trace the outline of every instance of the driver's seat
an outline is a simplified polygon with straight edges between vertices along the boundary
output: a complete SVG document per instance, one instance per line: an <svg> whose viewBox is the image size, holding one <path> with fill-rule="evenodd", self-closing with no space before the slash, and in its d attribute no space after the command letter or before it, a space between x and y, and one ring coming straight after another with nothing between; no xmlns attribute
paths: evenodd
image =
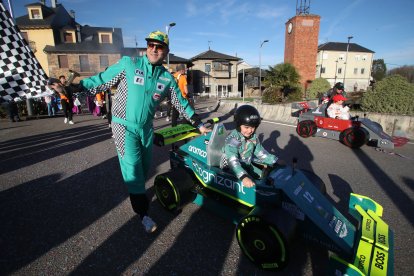
<svg viewBox="0 0 414 276"><path fill-rule="evenodd" d="M207 147L207 165L219 167L220 165L221 158L223 154L222 149L225 144L225 140L227 136L227 132L223 124L222 123L218 123L214 125Z"/></svg>

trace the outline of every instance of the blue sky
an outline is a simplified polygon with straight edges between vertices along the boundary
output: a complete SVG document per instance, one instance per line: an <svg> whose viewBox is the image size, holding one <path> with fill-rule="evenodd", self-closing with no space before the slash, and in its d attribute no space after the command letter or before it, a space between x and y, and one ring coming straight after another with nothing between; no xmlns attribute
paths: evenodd
<svg viewBox="0 0 414 276"><path fill-rule="evenodd" d="M135 36L139 47L145 47L145 36L150 32L157 29L165 31L165 26L172 22L177 23L170 31L171 53L184 58L190 58L207 50L209 46L213 50L226 54L240 57L252 66L259 65L259 48L261 41L270 40L263 45L261 52L263 68L283 62L285 22L296 14L296 0L144 0L120 0L116 1L102 0L57 0L68 10L74 10L79 24L103 27L122 27L125 47L135 47ZM352 41L375 52L375 59L384 59L388 69L406 65L414 65L414 0L310 0L310 13L321 16L319 42L346 42L348 36L353 36ZM36 0L11 0L15 17L27 14L25 4L39 2ZM46 0L46 4L50 7L50 0ZM8 0L3 0L7 7Z"/></svg>

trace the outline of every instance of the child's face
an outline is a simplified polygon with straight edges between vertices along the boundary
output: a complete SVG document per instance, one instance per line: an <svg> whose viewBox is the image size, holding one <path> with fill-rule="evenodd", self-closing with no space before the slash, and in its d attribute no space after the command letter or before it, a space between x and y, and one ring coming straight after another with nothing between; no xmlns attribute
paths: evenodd
<svg viewBox="0 0 414 276"><path fill-rule="evenodd" d="M343 104L343 100L340 100L336 102L336 104L341 105Z"/></svg>
<svg viewBox="0 0 414 276"><path fill-rule="evenodd" d="M249 126L245 125L241 125L240 127L240 131L242 135L246 138L250 138L253 134L254 133L256 128L254 127Z"/></svg>

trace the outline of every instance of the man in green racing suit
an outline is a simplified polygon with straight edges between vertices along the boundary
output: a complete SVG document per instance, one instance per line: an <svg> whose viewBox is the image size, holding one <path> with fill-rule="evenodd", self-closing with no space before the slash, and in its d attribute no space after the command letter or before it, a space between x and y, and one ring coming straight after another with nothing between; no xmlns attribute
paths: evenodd
<svg viewBox="0 0 414 276"><path fill-rule="evenodd" d="M124 182L127 186L133 210L139 215L147 232L152 232L156 230L156 224L148 215L149 201L146 195L145 184L152 157L153 131L153 119L157 107L168 94L172 104L193 126L198 127L201 133L205 133L209 131L203 124L186 99L182 97L180 90L172 75L165 68L162 63L169 51L169 42L168 37L164 32L156 31L149 34L147 38L147 48L146 55L134 58L128 57L123 57L115 64L108 67L105 71L86 79L82 80L80 84L94 94L98 91L104 91L116 85L117 92L113 100L112 111L112 129L117 151Z"/></svg>

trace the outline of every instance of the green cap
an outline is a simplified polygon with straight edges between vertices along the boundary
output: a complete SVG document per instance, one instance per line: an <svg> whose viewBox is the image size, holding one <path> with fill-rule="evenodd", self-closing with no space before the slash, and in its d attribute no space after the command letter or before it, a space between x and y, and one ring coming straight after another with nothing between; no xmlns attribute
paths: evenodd
<svg viewBox="0 0 414 276"><path fill-rule="evenodd" d="M150 33L146 39L146 41L156 41L161 43L169 47L169 40L168 35L160 31L154 31Z"/></svg>

